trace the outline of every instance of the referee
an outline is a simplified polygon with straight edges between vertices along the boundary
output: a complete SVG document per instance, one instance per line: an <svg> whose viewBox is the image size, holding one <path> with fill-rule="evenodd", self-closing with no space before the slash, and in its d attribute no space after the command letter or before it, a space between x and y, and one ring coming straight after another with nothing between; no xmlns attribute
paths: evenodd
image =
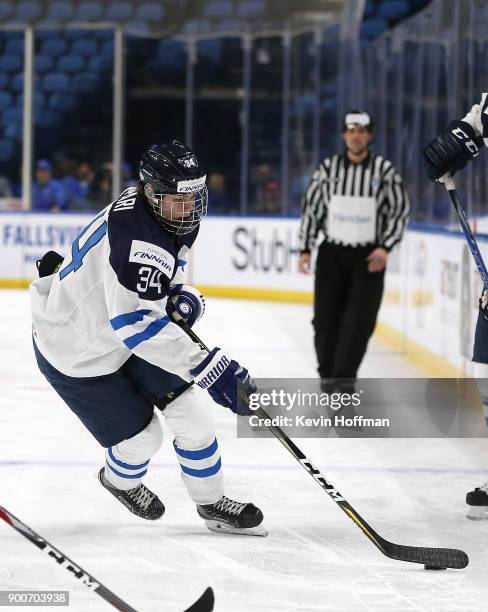
<svg viewBox="0 0 488 612"><path fill-rule="evenodd" d="M370 152L369 146L374 136L373 123L369 113L362 111L350 111L344 116L343 137L346 148L345 152L323 160L314 173L303 199L300 229L300 246L299 271L306 274L311 272L311 252L320 231L325 237L319 248L316 263L314 310L313 324L319 373L322 391L343 390L354 390L354 383L370 337L373 333L383 291L385 268L389 252L401 239L409 214L409 201L401 179L391 162ZM349 379L341 384L333 379Z"/></svg>

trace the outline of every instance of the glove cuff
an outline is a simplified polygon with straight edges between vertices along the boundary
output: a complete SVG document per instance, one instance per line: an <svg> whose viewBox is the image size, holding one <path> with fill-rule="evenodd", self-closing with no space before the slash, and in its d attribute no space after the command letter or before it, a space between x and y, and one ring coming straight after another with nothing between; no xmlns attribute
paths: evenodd
<svg viewBox="0 0 488 612"><path fill-rule="evenodd" d="M216 382L231 363L230 359L226 356L220 348L216 347L209 353L201 363L194 368L190 370L190 374L193 376L196 383L201 389L207 389Z"/></svg>

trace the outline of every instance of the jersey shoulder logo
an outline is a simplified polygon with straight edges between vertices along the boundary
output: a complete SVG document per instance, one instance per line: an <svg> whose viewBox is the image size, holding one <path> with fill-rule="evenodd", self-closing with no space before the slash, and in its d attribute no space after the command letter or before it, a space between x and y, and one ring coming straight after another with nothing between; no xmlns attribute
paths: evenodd
<svg viewBox="0 0 488 612"><path fill-rule="evenodd" d="M132 240L129 258L129 262L140 264L142 264L156 268L168 278L172 278L175 262L174 256L165 249L157 245L148 242L137 240Z"/></svg>

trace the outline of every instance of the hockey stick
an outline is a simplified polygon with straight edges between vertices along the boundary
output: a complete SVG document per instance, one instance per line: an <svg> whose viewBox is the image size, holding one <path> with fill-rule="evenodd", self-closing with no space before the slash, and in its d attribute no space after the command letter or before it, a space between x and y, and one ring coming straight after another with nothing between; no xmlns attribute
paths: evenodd
<svg viewBox="0 0 488 612"><path fill-rule="evenodd" d="M78 579L85 586L96 593L115 608L123 612L137 612L134 608L121 599L87 572L25 524L2 506L0 506L0 518L22 535L38 548L64 567ZM214 597L212 589L208 587L199 600L184 612L212 612L214 605Z"/></svg>
<svg viewBox="0 0 488 612"><path fill-rule="evenodd" d="M488 271L485 264L475 237L470 227L467 215L458 198L454 180L450 173L447 173L438 180L444 184L459 221L475 263L483 282L484 290L488 290ZM484 318L488 320L488 315L487 308L481 308Z"/></svg>
<svg viewBox="0 0 488 612"><path fill-rule="evenodd" d="M335 487L314 465L280 427L273 425L266 425L267 428L313 478L329 496L383 554L392 559L401 561L424 564L428 568L442 569L446 568L463 569L469 564L469 558L465 552L457 549L414 547L397 544L388 541L379 535L356 511L344 498ZM203 350L210 351L186 323L180 320L177 324L187 333L194 342L199 344ZM262 420L271 418L261 407L254 411ZM247 398L242 398L247 402Z"/></svg>

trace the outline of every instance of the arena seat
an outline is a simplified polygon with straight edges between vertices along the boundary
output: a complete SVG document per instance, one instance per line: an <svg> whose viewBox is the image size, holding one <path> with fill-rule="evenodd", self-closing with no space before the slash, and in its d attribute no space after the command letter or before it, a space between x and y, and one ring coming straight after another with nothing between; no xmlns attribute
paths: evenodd
<svg viewBox="0 0 488 612"><path fill-rule="evenodd" d="M22 34L18 38L14 38L6 41L4 49L4 54L9 55L14 55L18 54L22 55L24 51L24 40Z"/></svg>
<svg viewBox="0 0 488 612"><path fill-rule="evenodd" d="M91 21L100 20L102 13L102 6L100 2L86 1L88 2L81 2L78 7L76 13L76 20L81 22L86 21Z"/></svg>
<svg viewBox="0 0 488 612"><path fill-rule="evenodd" d="M51 95L48 105L50 109L51 109L63 112L68 112L72 110L76 105L77 97L71 94L58 94L56 93Z"/></svg>
<svg viewBox="0 0 488 612"><path fill-rule="evenodd" d="M226 18L232 16L233 10L232 2L229 0L212 0L205 5L203 12L203 16L207 18L218 19Z"/></svg>
<svg viewBox="0 0 488 612"><path fill-rule="evenodd" d="M113 59L109 57L104 57L96 56L89 59L88 69L92 72L104 72L113 70Z"/></svg>
<svg viewBox="0 0 488 612"><path fill-rule="evenodd" d="M0 73L0 89L5 90L9 89L10 83L10 76L4 73Z"/></svg>
<svg viewBox="0 0 488 612"><path fill-rule="evenodd" d="M11 91L16 92L23 91L23 72L18 72L17 74L13 75L13 77L10 86Z"/></svg>
<svg viewBox="0 0 488 612"><path fill-rule="evenodd" d="M74 91L86 93L93 92L100 82L98 74L90 72L91 73L77 74L73 79L73 87Z"/></svg>
<svg viewBox="0 0 488 612"><path fill-rule="evenodd" d="M0 160L8 160L13 156L14 152L14 144L11 139L2 138L0 141Z"/></svg>
<svg viewBox="0 0 488 612"><path fill-rule="evenodd" d="M376 13L377 7L377 3L373 0L366 0L364 8L363 18L365 19L373 17Z"/></svg>
<svg viewBox="0 0 488 612"><path fill-rule="evenodd" d="M91 56L95 56L98 50L97 41L93 39L89 38L82 38L84 39L75 40L72 44L70 53L73 55L79 55L88 57Z"/></svg>
<svg viewBox="0 0 488 612"><path fill-rule="evenodd" d="M155 22L160 21L164 16L164 7L161 5L163 4L152 2L142 4L137 8L136 15L136 19L145 21Z"/></svg>
<svg viewBox="0 0 488 612"><path fill-rule="evenodd" d="M22 125L23 113L21 108L13 107L9 107L2 112L1 117L1 122L4 126L13 125Z"/></svg>
<svg viewBox="0 0 488 612"><path fill-rule="evenodd" d="M43 7L41 3L33 0L27 0L18 3L16 7L16 13L15 11L14 21L25 22L29 23L40 19L40 18L43 13Z"/></svg>
<svg viewBox="0 0 488 612"><path fill-rule="evenodd" d="M0 92L0 110L4 110L12 105L12 96L9 92L1 91Z"/></svg>
<svg viewBox="0 0 488 612"><path fill-rule="evenodd" d="M53 69L54 63L52 58L48 55L37 55L35 58L35 73L44 73Z"/></svg>
<svg viewBox="0 0 488 612"><path fill-rule="evenodd" d="M257 17L263 14L265 7L263 0L244 0L238 5L237 12L237 16L244 19L252 18Z"/></svg>
<svg viewBox="0 0 488 612"><path fill-rule="evenodd" d="M22 138L22 124L11 124L4 127L4 135L11 140L19 142Z"/></svg>
<svg viewBox="0 0 488 612"><path fill-rule="evenodd" d="M43 79L42 86L43 91L47 93L69 91L70 87L70 78L66 74L57 72L47 74Z"/></svg>
<svg viewBox="0 0 488 612"><path fill-rule="evenodd" d="M132 14L132 5L128 2L122 2L112 2L107 5L105 11L104 20L112 22L113 21L119 22L126 21L131 18Z"/></svg>
<svg viewBox="0 0 488 612"><path fill-rule="evenodd" d="M56 0L48 3L48 12L47 10L46 20L50 21L63 22L68 21L72 16L74 11L73 8L73 3L61 0Z"/></svg>
<svg viewBox="0 0 488 612"><path fill-rule="evenodd" d="M0 4L0 20L4 20L11 16L13 12L13 6L12 2L6 1L1 1Z"/></svg>
<svg viewBox="0 0 488 612"><path fill-rule="evenodd" d="M211 40L204 40L199 42L197 49L197 53L199 58L203 58L208 60L214 63L219 63L222 58L222 39L215 39Z"/></svg>
<svg viewBox="0 0 488 612"><path fill-rule="evenodd" d="M4 55L0 57L0 72L15 72L21 70L23 67L23 63L21 57L18 55Z"/></svg>
<svg viewBox="0 0 488 612"><path fill-rule="evenodd" d="M40 108L34 115L34 123L38 126L44 128L51 128L55 126L58 122L59 116L58 112L48 108Z"/></svg>
<svg viewBox="0 0 488 612"><path fill-rule="evenodd" d="M83 58L75 55L67 55L59 58L57 64L57 70L60 72L64 72L70 74L81 72L85 66L85 62Z"/></svg>
<svg viewBox="0 0 488 612"><path fill-rule="evenodd" d="M40 48L40 53L44 55L50 56L55 58L67 52L68 46L67 42L61 37L56 37L48 40L44 40Z"/></svg>
<svg viewBox="0 0 488 612"><path fill-rule="evenodd" d="M101 49L100 56L105 57L113 57L114 51L114 43L113 39L104 42Z"/></svg>

